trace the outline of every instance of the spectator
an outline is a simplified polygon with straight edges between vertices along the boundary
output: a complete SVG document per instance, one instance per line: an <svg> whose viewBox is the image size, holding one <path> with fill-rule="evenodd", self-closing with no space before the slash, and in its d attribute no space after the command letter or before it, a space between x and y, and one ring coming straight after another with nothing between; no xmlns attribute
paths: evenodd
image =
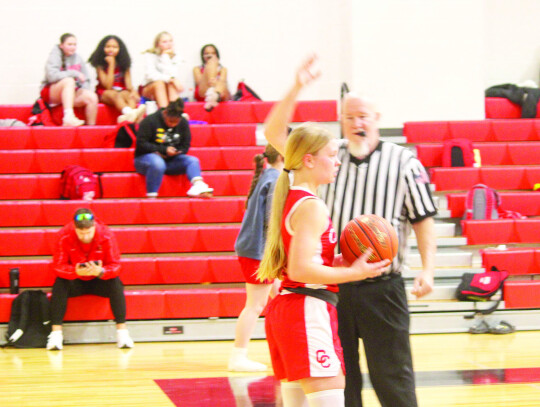
<svg viewBox="0 0 540 407"><path fill-rule="evenodd" d="M201 58L202 64L193 68L193 72L195 84L194 98L198 101L205 101L205 110L210 111L222 101L226 101L230 99L230 94L227 83L227 69L220 64L220 57L219 52L216 46L212 44L207 44L202 47L201 52Z"/></svg>
<svg viewBox="0 0 540 407"><path fill-rule="evenodd" d="M145 65L145 73L141 93L144 98L150 100L155 100L159 108L167 107L169 103L177 99L184 88L177 78L178 72L178 59L174 50L174 43L173 38L170 33L163 31L155 37L153 47L145 51L146 62Z"/></svg>
<svg viewBox="0 0 540 407"><path fill-rule="evenodd" d="M402 274L405 268L404 261L408 250L407 239L412 227L415 232L424 269L415 278L412 293L420 298L432 291L436 246L433 217L437 212L430 193L428 177L422 165L408 149L388 142L381 141L378 126L380 114L373 103L366 99L349 93L343 100L341 123L343 133L348 142L348 147L341 148L338 155L342 163L335 183L329 185L322 193L338 231L342 231L349 220L362 214L376 214L389 220L397 230L400 243L398 253L388 270L380 277L341 285L338 304L339 334L343 347L347 375L346 380L345 398L347 407L361 407L362 378L359 365L359 336L363 339L364 347L371 381L382 407L417 406L409 333L409 316L406 294ZM283 151L286 138L287 123L292 118L298 93L318 76L312 71L315 58L311 56L297 72L295 84L281 103L274 107L267 119L266 137L279 151Z"/></svg>
<svg viewBox="0 0 540 407"><path fill-rule="evenodd" d="M147 197L157 197L164 174L173 175L186 174L192 184L191 188L187 191L187 195L192 197L201 196L210 196L213 191L202 179L199 158L187 155L191 142L191 135L188 122L183 116L184 104L180 98L170 103L166 109L161 109L145 118L140 124L137 134L135 154L135 168L138 173L146 176L146 183Z"/></svg>
<svg viewBox="0 0 540 407"><path fill-rule="evenodd" d="M52 350L61 350L63 346L62 322L67 308L68 298L89 294L109 298L112 311L116 322L117 334L117 344L119 348L132 348L134 345L125 324L126 318L126 304L123 284L118 276L120 269L120 255L115 237L108 227L96 220L92 212L85 208L79 208L74 215L74 220L62 228L59 233L59 238L51 266L57 275L52 291L51 304L51 313L52 331L48 338L47 349Z"/></svg>
<svg viewBox="0 0 540 407"><path fill-rule="evenodd" d="M76 53L77 39L73 34L65 33L60 38L60 44L54 46L48 57L45 68L45 77L41 86L41 96L44 101L52 105L62 104L64 110L63 121L63 126L82 126L85 122L77 118L74 113L73 107L85 107L86 124L91 125L96 124L98 98L91 88L88 70L83 59Z"/></svg>
<svg viewBox="0 0 540 407"><path fill-rule="evenodd" d="M277 293L279 280L258 281L256 277L256 273L262 258L266 237L267 221L269 216L274 186L277 178L283 168L283 157L268 143L263 154L256 155L254 159L256 166L255 173L251 185L240 231L234 247L246 281L246 303L237 320L234 347L230 358L228 367L230 371L267 371L267 366L261 363L247 359L247 347L258 318L266 306L270 294L274 297ZM265 157L268 162L269 167L263 170L264 161Z"/></svg>
<svg viewBox="0 0 540 407"><path fill-rule="evenodd" d="M334 181L340 165L338 155L339 143L328 130L312 125L303 125L293 130L287 140L286 145L278 150L284 152L284 169L276 182L267 242L257 277L261 280L279 277L282 281L280 294L269 305L265 322L267 339L275 376L281 380L283 407L306 405L306 398L311 406L343 406L344 392L343 354L337 335L337 284L380 275L391 261L387 260L368 264L369 250L350 266L337 266L342 264L341 256L334 257L334 248L338 239L324 202L316 196L318 187Z"/></svg>
<svg viewBox="0 0 540 407"><path fill-rule="evenodd" d="M145 112L144 104L136 108L140 98L132 84L131 69L131 59L126 46L120 38L114 35L108 35L101 40L92 54L89 59L90 64L96 69L98 83L96 92L101 102L114 107L122 113L118 117L118 124L124 121L135 122L142 118Z"/></svg>

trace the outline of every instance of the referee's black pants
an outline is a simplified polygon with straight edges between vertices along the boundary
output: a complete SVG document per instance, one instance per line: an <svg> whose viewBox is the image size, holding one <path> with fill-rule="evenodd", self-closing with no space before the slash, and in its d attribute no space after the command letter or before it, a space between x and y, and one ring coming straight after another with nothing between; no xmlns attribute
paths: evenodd
<svg viewBox="0 0 540 407"><path fill-rule="evenodd" d="M359 362L359 338L362 338L371 382L382 407L412 407L417 406L413 368L409 337L409 315L404 283L400 275L392 275L390 279L373 282L353 283L340 285L338 309L339 335L343 347L346 372L345 407L361 407L362 377Z"/></svg>
<svg viewBox="0 0 540 407"><path fill-rule="evenodd" d="M109 298L111 308L116 324L125 323L126 319L126 304L124 291L124 287L119 277L104 280L97 278L89 280L82 280L78 279L72 280L57 277L52 289L51 304L51 321L53 325L62 325L63 320L67 307L68 298L89 294Z"/></svg>

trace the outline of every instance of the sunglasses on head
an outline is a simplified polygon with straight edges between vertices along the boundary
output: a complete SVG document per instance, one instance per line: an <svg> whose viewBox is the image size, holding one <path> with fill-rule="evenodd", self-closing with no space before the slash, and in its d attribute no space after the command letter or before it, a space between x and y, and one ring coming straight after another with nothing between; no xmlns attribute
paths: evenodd
<svg viewBox="0 0 540 407"><path fill-rule="evenodd" d="M94 219L94 215L90 213L83 213L75 215L75 221L81 221L86 220L90 221Z"/></svg>

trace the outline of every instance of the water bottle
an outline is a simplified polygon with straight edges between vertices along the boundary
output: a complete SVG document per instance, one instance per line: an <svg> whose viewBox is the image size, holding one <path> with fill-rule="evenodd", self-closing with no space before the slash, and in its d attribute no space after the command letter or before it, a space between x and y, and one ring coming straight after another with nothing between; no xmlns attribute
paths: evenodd
<svg viewBox="0 0 540 407"><path fill-rule="evenodd" d="M11 268L9 272L10 282L10 294L18 294L19 292L19 268Z"/></svg>

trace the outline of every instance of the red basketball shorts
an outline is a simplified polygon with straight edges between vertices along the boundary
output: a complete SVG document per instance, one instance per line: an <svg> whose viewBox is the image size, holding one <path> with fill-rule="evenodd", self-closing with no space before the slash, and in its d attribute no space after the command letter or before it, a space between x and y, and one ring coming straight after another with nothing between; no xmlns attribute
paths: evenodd
<svg viewBox="0 0 540 407"><path fill-rule="evenodd" d="M337 331L337 312L334 306L320 299L295 293L284 293L279 295L270 302L268 311L265 320L266 334L275 376L280 380L286 379L292 381L310 377L333 377L338 375L340 369L344 370L343 353Z"/></svg>
<svg viewBox="0 0 540 407"><path fill-rule="evenodd" d="M253 284L272 284L274 280L266 280L262 282L257 279L256 275L258 268L260 264L260 260L244 257L239 256L238 260L240 263L242 272L245 278L246 283Z"/></svg>

